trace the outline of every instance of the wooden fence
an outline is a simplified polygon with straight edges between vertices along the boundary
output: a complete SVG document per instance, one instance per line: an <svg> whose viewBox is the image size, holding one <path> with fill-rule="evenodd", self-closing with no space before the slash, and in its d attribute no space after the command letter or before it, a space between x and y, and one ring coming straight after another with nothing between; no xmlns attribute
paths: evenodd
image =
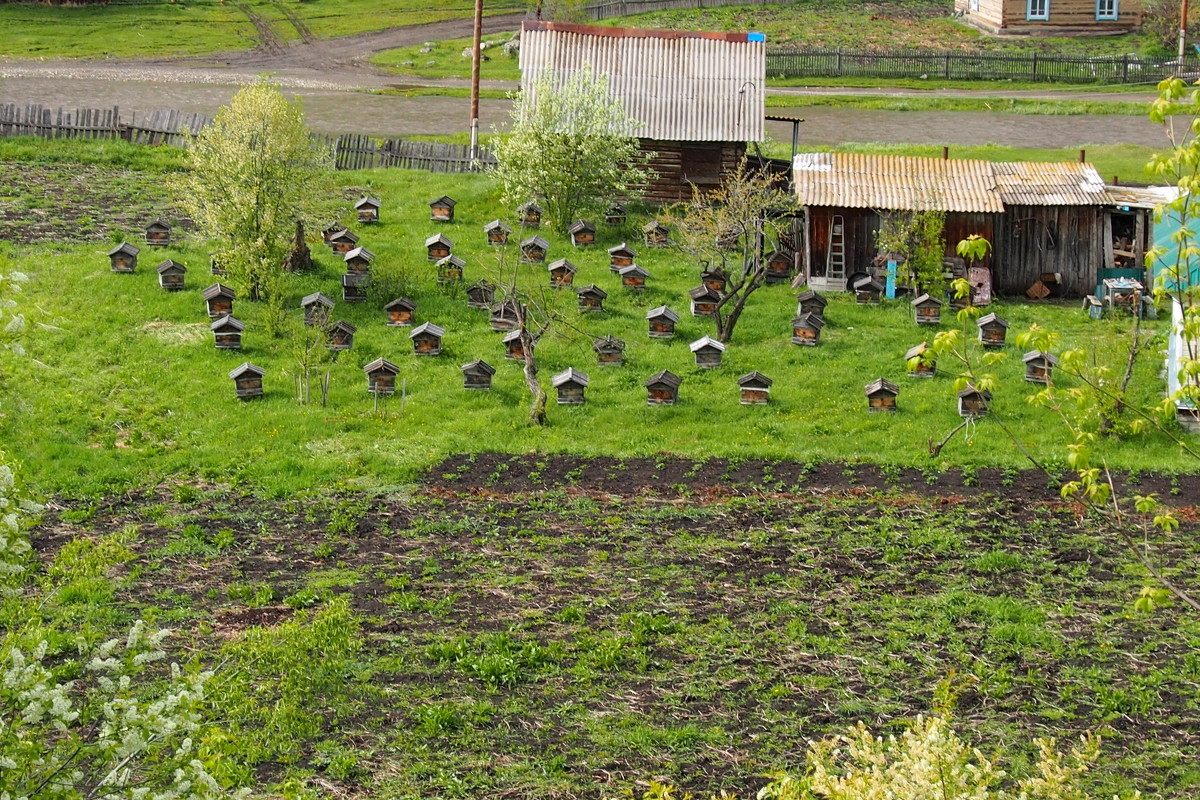
<svg viewBox="0 0 1200 800"><path fill-rule="evenodd" d="M493 155L481 149L477 160L472 160L469 145L458 145L435 142L419 142L400 139L380 139L358 134L344 134L336 137L327 137L325 141L334 147L337 169L359 169L381 167L395 167L424 170L434 172L457 173L478 171L480 166L496 163Z"/></svg>
<svg viewBox="0 0 1200 800"><path fill-rule="evenodd" d="M185 146L186 140L184 129L194 135L211 123L211 117L169 109L140 114L133 112L124 120L118 106L107 109L54 109L39 105L0 104L0 137L27 136L46 138L121 139L139 144ZM469 146L379 138L358 134L319 137L333 148L337 169L358 169L380 167L394 167L453 173L477 171L481 166L496 163L493 155L481 149L477 160L472 160Z"/></svg>
<svg viewBox="0 0 1200 800"><path fill-rule="evenodd" d="M922 78L952 80L1012 79L1018 81L1063 81L1081 83L1153 83L1180 73L1178 61L1144 59L1134 55L1098 57L1078 57L1018 54L891 50L770 48L767 53L767 77L835 77ZM1182 73L1191 77L1200 72L1200 59L1192 57L1184 60Z"/></svg>

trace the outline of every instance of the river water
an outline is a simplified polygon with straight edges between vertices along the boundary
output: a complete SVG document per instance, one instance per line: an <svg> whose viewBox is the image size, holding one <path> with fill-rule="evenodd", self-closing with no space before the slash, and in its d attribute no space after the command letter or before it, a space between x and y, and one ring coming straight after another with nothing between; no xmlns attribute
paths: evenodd
<svg viewBox="0 0 1200 800"><path fill-rule="evenodd" d="M825 107L771 108L768 113L805 117L800 130L800 145L834 145L850 142L882 142L948 145L996 144L1040 148L1083 147L1089 145L1129 143L1154 147L1166 144L1162 129L1144 118L1114 115L1052 116L975 112L888 111ZM324 133L352 132L400 137L418 134L442 134L469 130L469 102L467 98L387 96L355 91L314 80L303 86L287 86L285 91L301 99L311 128ZM236 83L9 75L0 81L0 103L39 104L50 106L104 108L119 106L126 117L165 108L212 114L236 92ZM480 104L481 131L501 130L508 120L509 101L484 99ZM791 142L791 124L771 121L766 125L773 140Z"/></svg>

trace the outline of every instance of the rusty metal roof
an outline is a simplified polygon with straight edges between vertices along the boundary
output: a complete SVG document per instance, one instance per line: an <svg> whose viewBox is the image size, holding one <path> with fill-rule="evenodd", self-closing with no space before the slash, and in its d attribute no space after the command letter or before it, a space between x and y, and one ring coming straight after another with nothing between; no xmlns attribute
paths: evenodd
<svg viewBox="0 0 1200 800"><path fill-rule="evenodd" d="M765 81L765 43L760 35L642 30L528 21L522 27L520 62L523 89L527 90L544 70L552 70L561 81L589 65L594 74L607 76L610 93L621 100L628 115L639 123L632 134L640 138L674 141L761 141L764 137Z"/></svg>
<svg viewBox="0 0 1200 800"><path fill-rule="evenodd" d="M980 160L832 153L800 153L793 159L797 198L802 205L908 211L935 210L958 212L1002 213L1008 205L1051 206L1109 205L1115 202L1096 169L1091 164L1074 162L992 162Z"/></svg>
<svg viewBox="0 0 1200 800"><path fill-rule="evenodd" d="M1002 201L1007 205L1056 206L1105 205L1111 203L1104 182L1097 171L1091 164L1079 162L996 162L991 164Z"/></svg>
<svg viewBox="0 0 1200 800"><path fill-rule="evenodd" d="M801 205L910 211L937 210L968 212L1002 213L1003 207L989 163L984 161L878 155L831 153L799 153L794 160L794 172L797 196Z"/></svg>

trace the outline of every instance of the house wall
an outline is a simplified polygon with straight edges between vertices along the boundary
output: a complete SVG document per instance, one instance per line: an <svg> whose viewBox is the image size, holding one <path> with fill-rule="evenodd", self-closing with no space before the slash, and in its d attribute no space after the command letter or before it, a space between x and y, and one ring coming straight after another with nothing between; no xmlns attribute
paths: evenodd
<svg viewBox="0 0 1200 800"><path fill-rule="evenodd" d="M1068 35L1073 33L1088 34L1119 33L1139 28L1142 21L1142 0L1119 0L1118 20L1096 20L1096 0L1049 0L1049 20L1027 20L1028 0L980 0L977 12L970 9L971 0L955 0L955 9L968 23L993 33Z"/></svg>
<svg viewBox="0 0 1200 800"><path fill-rule="evenodd" d="M660 204L672 203L692 198L692 184L703 190L717 189L723 175L734 171L747 150L744 142L686 142L642 139L641 143L642 151L656 153L649 166L658 174L646 187L645 199L649 202Z"/></svg>

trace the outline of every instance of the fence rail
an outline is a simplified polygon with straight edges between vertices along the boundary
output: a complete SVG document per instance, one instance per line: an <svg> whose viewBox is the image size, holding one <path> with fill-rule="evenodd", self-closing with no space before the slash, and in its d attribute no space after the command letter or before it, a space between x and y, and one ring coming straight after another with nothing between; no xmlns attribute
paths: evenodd
<svg viewBox="0 0 1200 800"><path fill-rule="evenodd" d="M69 109L32 105L0 104L0 137L27 136L55 139L121 139L139 144L184 146L186 142L185 130L194 135L211 123L211 118L201 114L168 109L139 114L133 111L125 120L119 107L100 109ZM477 160L471 158L469 146L372 137L360 133L318 137L333 148L337 169L358 169L380 167L394 167L452 173L477 171L480 165L495 163L494 156L482 149Z"/></svg>
<svg viewBox="0 0 1200 800"><path fill-rule="evenodd" d="M1096 57L1079 57L1035 54L975 53L944 51L828 49L770 48L766 54L767 77L842 77L921 78L960 80L1008 79L1023 81L1065 81L1081 83L1151 83L1181 73L1178 60L1144 59L1135 55ZM1182 72L1185 76L1200 73L1200 59L1193 56L1184 60Z"/></svg>
<svg viewBox="0 0 1200 800"><path fill-rule="evenodd" d="M782 0L598 0L584 4L583 11L594 21L610 18L650 12L719 7L737 5L778 5Z"/></svg>

